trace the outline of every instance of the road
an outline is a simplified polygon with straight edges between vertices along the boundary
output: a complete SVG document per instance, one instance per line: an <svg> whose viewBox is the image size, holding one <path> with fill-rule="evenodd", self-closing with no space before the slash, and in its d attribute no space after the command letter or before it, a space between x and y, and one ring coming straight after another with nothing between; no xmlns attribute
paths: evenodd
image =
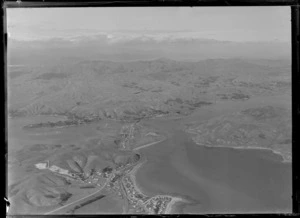
<svg viewBox="0 0 300 218"><path fill-rule="evenodd" d="M73 204L83 200L97 194L98 193L109 183L112 177L113 174L114 176L114 172L113 172L101 188L95 192L89 195L79 199L63 206L53 210L44 214L44 215L48 215L60 210L69 206Z"/></svg>
<svg viewBox="0 0 300 218"><path fill-rule="evenodd" d="M105 188L107 184L111 181L111 179L115 172L113 171L109 178L107 180L102 187L95 192L89 195L72 202L61 207L55 209L44 214L44 215L48 215L58 211L67 207L78 202L79 202L92 196L95 195ZM166 139L162 139L162 140L146 144L147 145L143 145L132 150L139 150L139 149L147 147L161 142L165 140ZM128 210L128 202L125 202L125 211ZM123 191L125 191L124 189Z"/></svg>
<svg viewBox="0 0 300 218"><path fill-rule="evenodd" d="M147 147L161 142L165 140L166 139L162 139L162 140L150 143L143 145L139 147L132 149L135 150L139 150L139 149Z"/></svg>
<svg viewBox="0 0 300 218"><path fill-rule="evenodd" d="M124 185L122 181L122 178L119 182L120 186L122 190L122 193L121 191L124 201L123 210L123 214L127 214L128 213L129 205L127 197L127 194L125 190Z"/></svg>

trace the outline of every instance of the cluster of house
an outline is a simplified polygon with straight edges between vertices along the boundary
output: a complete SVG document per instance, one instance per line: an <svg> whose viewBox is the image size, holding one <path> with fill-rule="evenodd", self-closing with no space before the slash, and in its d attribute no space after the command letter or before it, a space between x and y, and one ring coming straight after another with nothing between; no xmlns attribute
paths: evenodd
<svg viewBox="0 0 300 218"><path fill-rule="evenodd" d="M55 165L51 165L51 167L48 160L47 162L43 162L35 164L35 167L38 169L42 170L46 170L46 169L59 174L68 176L74 178L78 178L78 176L82 179L80 180L84 179L85 181L86 182L91 183L95 183L99 180L99 176L100 177L108 178L111 173L112 173L113 169L114 168L109 167L105 167L101 172L98 172L94 173L86 178L82 178L86 176L84 176L78 173L73 173L66 169L64 169Z"/></svg>

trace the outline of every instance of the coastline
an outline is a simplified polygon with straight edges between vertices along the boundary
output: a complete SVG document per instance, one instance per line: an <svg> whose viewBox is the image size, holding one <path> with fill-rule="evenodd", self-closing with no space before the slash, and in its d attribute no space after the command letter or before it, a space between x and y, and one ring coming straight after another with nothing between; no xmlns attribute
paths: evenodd
<svg viewBox="0 0 300 218"><path fill-rule="evenodd" d="M143 162L139 163L135 166L133 168L130 172L129 175L135 187L135 189L141 193L143 193L142 188L138 186L138 184L136 182L136 173L139 168L147 161L145 159Z"/></svg>
<svg viewBox="0 0 300 218"><path fill-rule="evenodd" d="M183 202L187 202L187 201L183 199L178 197L170 196L171 197L171 201L167 204L164 214L172 214L172 210L174 207L176 203Z"/></svg>
<svg viewBox="0 0 300 218"><path fill-rule="evenodd" d="M153 196L148 196L150 197L148 201L152 198L155 197L163 196L167 196L171 198L171 201L167 203L167 205L163 214L171 214L174 207L176 203L183 202L188 202L188 201L180 197L178 197L170 195L163 195L157 194ZM139 163L135 166L133 168L130 172L129 175L132 181L134 186L137 191L144 194L141 187L137 184L136 179L136 174L138 170L139 170L141 166L147 162L146 158L144 161ZM151 145L154 144L161 142L159 141L160 142L151 143L146 146L146 147ZM162 139L161 141L163 141ZM139 148L141 148L140 146Z"/></svg>
<svg viewBox="0 0 300 218"><path fill-rule="evenodd" d="M242 150L268 150L273 152L273 153L282 157L282 162L285 163L291 163L291 159L286 159L284 154L280 153L280 152L270 148L260 147L254 146L256 147L248 146L245 147L241 146L234 147L232 146L225 146L217 145L215 146L205 145L198 143L193 140L195 143L195 144L209 148L228 148Z"/></svg>

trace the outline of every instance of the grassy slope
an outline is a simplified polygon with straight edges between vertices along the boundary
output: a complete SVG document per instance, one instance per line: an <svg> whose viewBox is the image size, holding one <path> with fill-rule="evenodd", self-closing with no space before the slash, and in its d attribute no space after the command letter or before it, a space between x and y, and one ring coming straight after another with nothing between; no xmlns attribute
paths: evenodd
<svg viewBox="0 0 300 218"><path fill-rule="evenodd" d="M280 66L274 61L261 60L261 61L230 59L220 59L195 62L182 62L165 59L159 59L151 61L120 62L102 61L80 61L72 64L38 67L13 67L8 69L8 108L12 115L63 114L75 114L82 117L91 116L97 116L101 118L109 118L120 119L134 117L152 116L162 114L189 114L196 109L204 105L212 103L217 99L230 100L244 100L259 95L271 95L288 92L290 88L290 72L289 63L284 61Z"/></svg>

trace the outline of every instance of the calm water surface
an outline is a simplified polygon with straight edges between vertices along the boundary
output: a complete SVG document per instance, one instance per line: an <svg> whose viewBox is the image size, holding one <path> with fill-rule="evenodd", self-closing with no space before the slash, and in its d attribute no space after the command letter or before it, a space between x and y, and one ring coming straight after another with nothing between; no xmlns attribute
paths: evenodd
<svg viewBox="0 0 300 218"><path fill-rule="evenodd" d="M197 145L183 132L174 128L175 125L170 124L171 128L173 132L168 140L156 145L150 146L140 151L149 161L141 167L137 174L137 181L146 193L152 195L159 193L172 193L176 195L188 196L198 203L191 206L186 206L182 211L186 213L234 213L241 212L245 213L258 212L291 212L292 198L291 180L292 176L291 164L281 162L281 157L266 150L239 150L228 148L208 148ZM163 123L157 124L162 127Z"/></svg>

